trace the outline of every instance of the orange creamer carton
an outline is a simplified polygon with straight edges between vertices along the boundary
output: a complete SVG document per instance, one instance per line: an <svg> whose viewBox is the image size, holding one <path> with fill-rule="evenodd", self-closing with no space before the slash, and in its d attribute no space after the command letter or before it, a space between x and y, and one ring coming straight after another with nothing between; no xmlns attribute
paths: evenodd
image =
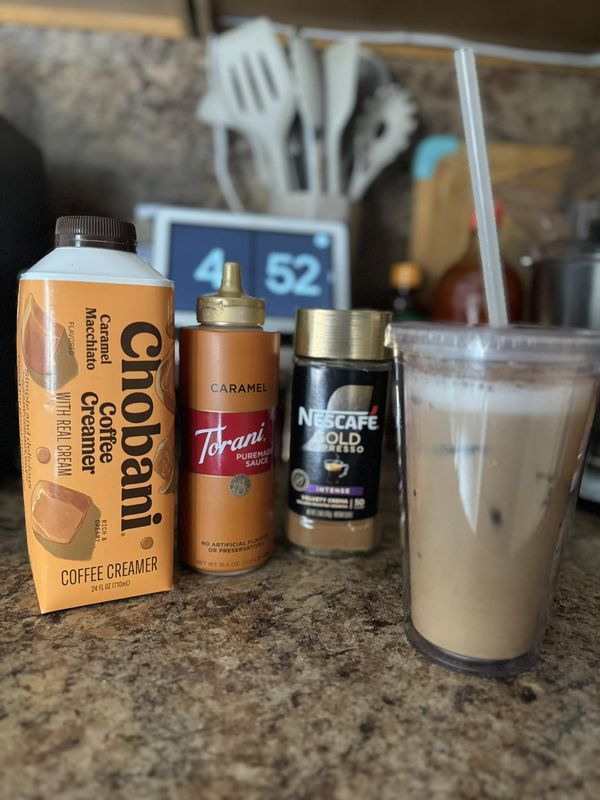
<svg viewBox="0 0 600 800"><path fill-rule="evenodd" d="M17 358L23 490L28 549L40 610L45 612L172 589L173 568L174 494L174 332L172 284L135 255L135 227L129 223L100 217L63 217L57 221L56 249L22 276L19 289L17 336Z"/></svg>

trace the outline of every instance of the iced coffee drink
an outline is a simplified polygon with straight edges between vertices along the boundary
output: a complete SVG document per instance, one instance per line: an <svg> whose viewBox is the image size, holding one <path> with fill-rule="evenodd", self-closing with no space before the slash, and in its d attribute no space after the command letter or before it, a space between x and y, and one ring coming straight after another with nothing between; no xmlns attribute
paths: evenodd
<svg viewBox="0 0 600 800"><path fill-rule="evenodd" d="M558 557L577 490L596 399L600 337L590 334L513 328L501 329L424 326L393 326L389 333L397 354L404 510L405 599L408 636L413 643L435 661L463 670L492 675L509 675L532 666L543 631Z"/></svg>

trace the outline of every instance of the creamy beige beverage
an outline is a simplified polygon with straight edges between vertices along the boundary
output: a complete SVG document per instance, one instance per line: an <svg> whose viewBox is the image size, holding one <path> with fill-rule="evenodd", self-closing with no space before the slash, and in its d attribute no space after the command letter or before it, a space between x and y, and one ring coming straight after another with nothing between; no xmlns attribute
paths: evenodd
<svg viewBox="0 0 600 800"><path fill-rule="evenodd" d="M538 658L563 540L569 528L598 391L600 364L600 336L596 332L523 326L491 327L414 323L388 326L385 342L394 349L398 398L397 415L401 474L405 620L407 636L416 648L437 664L473 674L497 677L514 675L533 666Z"/></svg>
<svg viewBox="0 0 600 800"><path fill-rule="evenodd" d="M588 374L565 381L564 376L526 368L516 381L514 368L502 364L480 378L458 376L455 363L447 373L439 363L423 370L414 363L404 368L404 404L405 470L410 581L410 617L417 634L443 650L471 659L510 660L531 651L541 635L558 554L563 520L569 509L569 494L575 490L594 405L596 379Z"/></svg>

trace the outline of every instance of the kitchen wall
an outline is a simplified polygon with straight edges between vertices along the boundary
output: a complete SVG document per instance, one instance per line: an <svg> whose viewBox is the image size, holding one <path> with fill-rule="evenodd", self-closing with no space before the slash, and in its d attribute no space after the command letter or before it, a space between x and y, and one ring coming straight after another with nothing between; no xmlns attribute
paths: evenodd
<svg viewBox="0 0 600 800"><path fill-rule="evenodd" d="M54 215L77 212L130 216L136 202L167 202L220 208L223 204L211 170L211 133L195 119L195 107L204 90L204 47L200 41L151 39L132 35L24 28L0 26L0 113L38 144L45 156ZM491 140L578 146L592 126L600 126L600 74L563 72L532 68L481 65L480 72L488 134ZM388 263L404 256L408 226L410 181L408 153L382 175L365 199L353 278L355 303L362 305L385 304ZM419 134L448 132L460 135L461 127L452 63L444 60L395 60L391 65L396 78L418 100L421 122ZM252 182L246 148L240 141L234 149L235 170L247 202L258 199L258 187Z"/></svg>

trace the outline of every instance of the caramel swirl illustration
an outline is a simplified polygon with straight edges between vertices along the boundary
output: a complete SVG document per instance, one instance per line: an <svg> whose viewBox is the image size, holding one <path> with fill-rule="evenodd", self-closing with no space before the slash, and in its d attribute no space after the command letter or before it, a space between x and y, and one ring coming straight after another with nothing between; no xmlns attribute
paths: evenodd
<svg viewBox="0 0 600 800"><path fill-rule="evenodd" d="M56 556L76 560L90 559L95 543L95 524L100 514L89 495L49 481L41 480L36 485L33 491L31 502L31 513L32 529L38 540L49 552Z"/></svg>
<svg viewBox="0 0 600 800"><path fill-rule="evenodd" d="M69 343L65 327L54 320L35 300L31 294L27 298L23 312L22 335L22 351L24 361L33 379L44 388L53 389L61 387L77 373L77 362L69 350Z"/></svg>
<svg viewBox="0 0 600 800"><path fill-rule="evenodd" d="M174 386L174 371L175 367L174 348L171 348L163 360L156 373L156 391L159 398L169 411L174 412L176 402Z"/></svg>
<svg viewBox="0 0 600 800"><path fill-rule="evenodd" d="M172 428L169 434L158 445L153 464L156 473L165 480L163 484L158 491L163 494L173 491L174 487L175 446L174 439L174 428Z"/></svg>

